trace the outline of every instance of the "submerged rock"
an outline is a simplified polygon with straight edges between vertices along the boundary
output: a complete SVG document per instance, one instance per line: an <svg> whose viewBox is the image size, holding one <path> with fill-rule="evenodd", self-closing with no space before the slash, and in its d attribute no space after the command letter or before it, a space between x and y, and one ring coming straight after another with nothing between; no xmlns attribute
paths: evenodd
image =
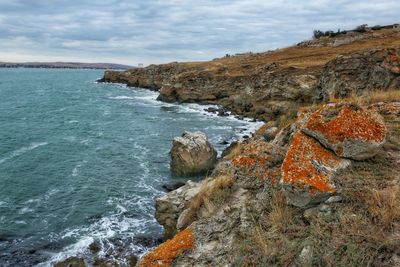
<svg viewBox="0 0 400 267"><path fill-rule="evenodd" d="M217 153L208 141L207 136L201 132L184 132L181 137L174 138L172 148L170 153L171 155L171 161L170 166L172 174L178 176L188 176L206 173L206 172L210 170L215 166L217 159Z"/></svg>
<svg viewBox="0 0 400 267"><path fill-rule="evenodd" d="M185 185L185 183L181 182L177 181L179 182L172 182L162 185L162 187L166 192L170 192L179 188Z"/></svg>

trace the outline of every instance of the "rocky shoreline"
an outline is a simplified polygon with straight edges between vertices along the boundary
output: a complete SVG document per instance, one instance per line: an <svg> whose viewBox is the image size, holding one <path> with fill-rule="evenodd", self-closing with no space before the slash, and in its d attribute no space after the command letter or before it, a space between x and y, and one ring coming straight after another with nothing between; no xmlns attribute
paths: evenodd
<svg viewBox="0 0 400 267"><path fill-rule="evenodd" d="M232 145L224 151L212 173L199 182L190 181L156 200L156 218L164 228L166 241L140 259L136 266L331 266L338 264L345 266L392 266L400 263L400 214L397 209L400 197L400 102L396 99L374 102L356 96L378 89L387 92L400 90L400 34L398 30L383 30L376 32L368 32L348 41L345 36L323 38L272 52L223 58L201 63L173 63L128 70L123 72L106 71L100 82L118 83L160 91L159 99L168 102L193 102L203 104L216 104L222 107L221 116L228 110L240 116L248 116L268 122L251 137Z"/></svg>
<svg viewBox="0 0 400 267"><path fill-rule="evenodd" d="M342 36L331 38L323 38L272 52L226 57L207 62L179 63L173 63L158 65L151 65L145 68L130 69L122 72L106 70L101 82L121 83L134 87L146 88L160 92L159 99L168 102L192 102L206 104L217 104L234 113L267 121L272 120L285 116L293 116L299 107L314 103L324 102L332 98L338 98L347 97L368 90L388 90L400 87L399 44L400 31L396 30L383 30L361 34L357 39L347 36ZM333 45L337 41L347 41L346 37L350 40L342 45Z"/></svg>

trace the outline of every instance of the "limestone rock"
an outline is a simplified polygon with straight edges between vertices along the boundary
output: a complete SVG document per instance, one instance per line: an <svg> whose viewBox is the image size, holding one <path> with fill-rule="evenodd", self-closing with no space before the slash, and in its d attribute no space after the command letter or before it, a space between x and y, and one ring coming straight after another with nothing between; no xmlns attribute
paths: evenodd
<svg viewBox="0 0 400 267"><path fill-rule="evenodd" d="M400 71L399 49L372 49L361 52L338 56L326 64L321 75L315 92L314 97L328 100L333 97L339 98L351 96L353 94L359 94L363 91L381 89L394 89L399 88L400 84L399 69Z"/></svg>
<svg viewBox="0 0 400 267"><path fill-rule="evenodd" d="M170 165L172 174L179 176L187 176L205 173L213 168L216 163L217 157L217 153L208 141L207 137L204 133L200 132L184 132L181 137L176 137L173 141L173 145L171 151L171 163Z"/></svg>
<svg viewBox="0 0 400 267"><path fill-rule="evenodd" d="M156 199L156 203L155 205L156 209L155 216L156 220L164 227L164 238L170 238L177 233L177 221L180 215L185 208L186 204L199 192L200 188L200 183L196 183L189 180L185 185L161 197Z"/></svg>
<svg viewBox="0 0 400 267"><path fill-rule="evenodd" d="M306 135L299 130L294 135L285 158L282 165L282 178L281 182L285 191L286 196L290 204L300 207L305 207L325 201L333 193L337 190L333 180L335 174L338 170L348 166L349 162L336 156L334 153L324 147L312 137Z"/></svg>
<svg viewBox="0 0 400 267"><path fill-rule="evenodd" d="M382 117L373 111L355 105L345 104L333 104L325 106L312 114L303 128L302 131L308 135L313 137L326 147L334 151L337 156L359 160L367 159L372 157L377 153L378 149L385 142L386 128Z"/></svg>

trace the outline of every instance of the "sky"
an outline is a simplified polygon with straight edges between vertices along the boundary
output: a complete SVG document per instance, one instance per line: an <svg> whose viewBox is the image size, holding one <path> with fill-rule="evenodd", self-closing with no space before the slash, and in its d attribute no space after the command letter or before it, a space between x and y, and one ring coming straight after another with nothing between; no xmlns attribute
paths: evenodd
<svg viewBox="0 0 400 267"><path fill-rule="evenodd" d="M0 0L0 61L16 62L39 61L107 62L135 65L142 63L146 65L176 61L192 61L209 60L229 54L248 52L260 52L292 45L310 38L314 29L325 30L350 29L362 24L375 25L399 23L400 0L306 0L156 0Z"/></svg>

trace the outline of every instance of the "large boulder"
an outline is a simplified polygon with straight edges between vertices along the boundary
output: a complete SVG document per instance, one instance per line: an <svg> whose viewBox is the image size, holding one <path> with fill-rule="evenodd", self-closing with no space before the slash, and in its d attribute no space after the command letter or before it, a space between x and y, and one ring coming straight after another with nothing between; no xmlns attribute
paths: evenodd
<svg viewBox="0 0 400 267"><path fill-rule="evenodd" d="M327 148L332 150L338 156L358 160L364 160L373 157L377 152L379 148L385 142L386 128L382 117L374 111L366 109L356 105L350 104L331 104L325 106L312 114L303 128L302 131L308 135L313 137L321 143Z"/></svg>
<svg viewBox="0 0 400 267"><path fill-rule="evenodd" d="M178 176L187 176L201 174L205 173L213 168L217 161L217 153L208 141L207 136L201 132L184 132L181 137L174 138L172 148L170 153L171 157L170 169L172 174Z"/></svg>
<svg viewBox="0 0 400 267"><path fill-rule="evenodd" d="M329 198L329 196L337 191L334 181L334 176L337 171L345 167L350 163L347 160L341 159L332 152L324 147L316 140L300 131L297 131L294 135L285 158L282 165L282 178L281 182L285 192L288 202L294 206L305 207L317 204Z"/></svg>

